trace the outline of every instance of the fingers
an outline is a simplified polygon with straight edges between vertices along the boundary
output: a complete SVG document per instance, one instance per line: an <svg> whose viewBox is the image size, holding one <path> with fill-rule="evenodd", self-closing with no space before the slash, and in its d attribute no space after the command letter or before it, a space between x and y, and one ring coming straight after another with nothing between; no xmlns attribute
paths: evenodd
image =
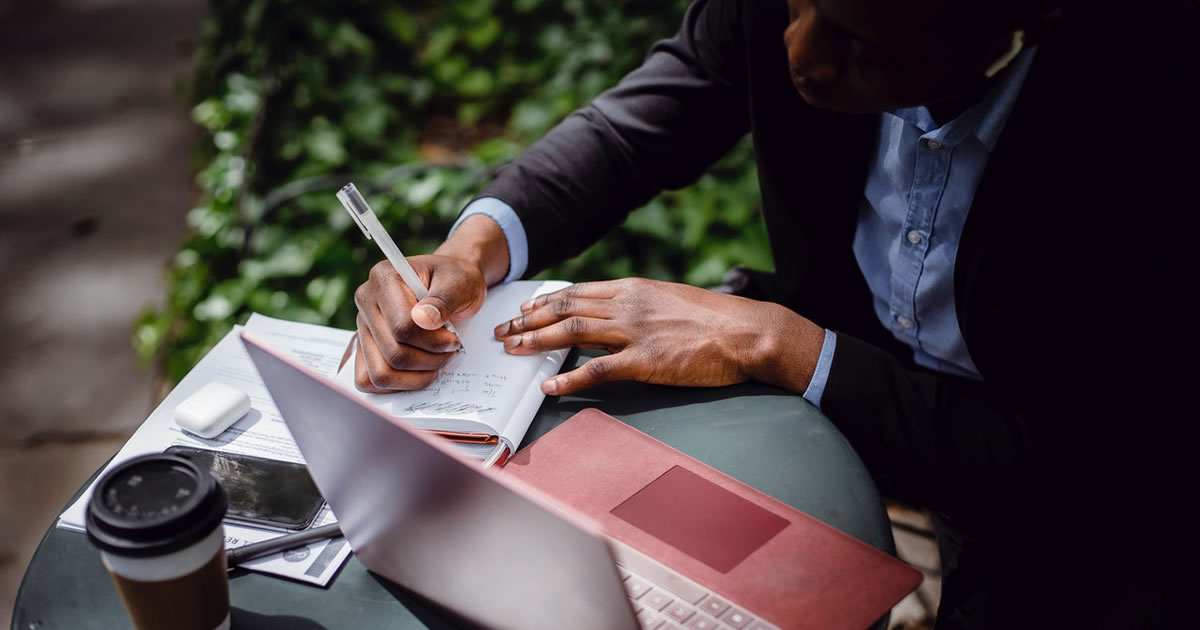
<svg viewBox="0 0 1200 630"><path fill-rule="evenodd" d="M409 259L418 275L429 282L429 293L418 303L413 293L389 262L381 261L372 268L368 280L355 291L355 301L359 311L357 326L359 330L358 352L355 361L355 381L360 390L372 392L419 389L432 382L441 368L454 357L461 343L456 335L442 326L453 317L469 315L479 309L487 292L482 273L467 262L449 256L414 256Z"/></svg>
<svg viewBox="0 0 1200 630"><path fill-rule="evenodd" d="M622 281L577 284L562 290L533 298L521 306L522 315L498 325L494 330L495 337L503 341L506 351L513 354L527 354L574 346L613 349L626 345L630 339L625 328L614 319L616 307L614 299L624 290Z"/></svg>
<svg viewBox="0 0 1200 630"><path fill-rule="evenodd" d="M538 296L527 301L520 306L522 313L527 313L544 306L549 303L560 300L589 299L608 300L620 294L627 283L623 280L579 283L558 291Z"/></svg>
<svg viewBox="0 0 1200 630"><path fill-rule="evenodd" d="M430 352L419 347L411 345L398 343L394 337L388 334L382 336L376 335L364 314L360 312L357 321L357 326L360 331L365 329L371 338L373 352L380 357L381 363L393 370L404 371L422 371L439 369L456 355L452 349L444 352Z"/></svg>
<svg viewBox="0 0 1200 630"><path fill-rule="evenodd" d="M635 363L628 352L619 353L592 358L579 368L542 381L541 390L548 395L563 396L611 381L635 379L637 375Z"/></svg>
<svg viewBox="0 0 1200 630"><path fill-rule="evenodd" d="M410 315L413 321L421 328L427 330L435 330L444 326L446 315L443 313L448 313L449 309L444 301L436 298L432 298L427 297L412 307Z"/></svg>
<svg viewBox="0 0 1200 630"><path fill-rule="evenodd" d="M502 338L505 350L511 354L524 355L575 346L606 348L613 348L625 346L629 338L615 323L608 320L580 317L569 317L551 325Z"/></svg>
<svg viewBox="0 0 1200 630"><path fill-rule="evenodd" d="M428 266L430 276L428 292L412 309L410 315L413 321L420 327L426 330L434 330L441 327L455 315L472 313L478 309L487 290L482 276L477 273L469 273L461 266L447 264Z"/></svg>
<svg viewBox="0 0 1200 630"><path fill-rule="evenodd" d="M354 368L355 372L355 385L358 390L363 392L380 394L389 392L389 390L376 387L373 383L370 376L360 339L356 338L355 343L357 349Z"/></svg>
<svg viewBox="0 0 1200 630"><path fill-rule="evenodd" d="M425 370L399 370L392 368L379 350L374 338L371 334L370 329L362 324L360 315L358 342L358 349L355 360L355 383L358 390L373 393L385 393L398 390L411 390L424 388L435 380L438 373L436 368ZM438 366L439 367L452 356L450 352Z"/></svg>
<svg viewBox="0 0 1200 630"><path fill-rule="evenodd" d="M496 338L503 339L508 336L544 328L553 324L574 317L592 318L606 320L612 317L612 304L608 300L581 298L569 295L562 295L557 298L543 303L527 311L522 315L496 326L494 332Z"/></svg>
<svg viewBox="0 0 1200 630"><path fill-rule="evenodd" d="M355 298L361 318L365 317L366 322L381 352L387 357L397 356L403 353L403 346L417 348L433 354L454 351L460 342L453 333L436 326L430 331L414 323L410 314L414 301L414 295L386 261L372 267L369 280L356 291ZM398 370L405 366L394 365Z"/></svg>

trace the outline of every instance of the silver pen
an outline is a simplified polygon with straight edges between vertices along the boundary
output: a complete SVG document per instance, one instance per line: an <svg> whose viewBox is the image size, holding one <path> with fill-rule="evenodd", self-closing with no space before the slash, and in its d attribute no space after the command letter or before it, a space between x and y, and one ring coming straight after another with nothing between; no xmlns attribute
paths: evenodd
<svg viewBox="0 0 1200 630"><path fill-rule="evenodd" d="M235 568L245 561L255 558L308 544L319 540L338 537L342 535L337 522L326 525L290 533L263 541L227 550L226 555L228 569Z"/></svg>
<svg viewBox="0 0 1200 630"><path fill-rule="evenodd" d="M379 221L363 197L353 183L348 183L339 190L336 196L369 240L375 241L391 264L412 292L418 301L425 298L428 292L427 288L417 275L401 251ZM458 351L465 352L462 342L462 337L448 319L443 326L458 337L460 344Z"/></svg>

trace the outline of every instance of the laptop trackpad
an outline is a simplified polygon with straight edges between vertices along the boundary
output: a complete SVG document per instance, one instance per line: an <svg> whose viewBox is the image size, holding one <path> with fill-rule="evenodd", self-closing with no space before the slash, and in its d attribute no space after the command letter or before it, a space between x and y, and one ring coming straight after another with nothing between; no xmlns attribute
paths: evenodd
<svg viewBox="0 0 1200 630"><path fill-rule="evenodd" d="M610 511L613 515L723 573L727 572L786 527L789 521L681 467L676 465Z"/></svg>

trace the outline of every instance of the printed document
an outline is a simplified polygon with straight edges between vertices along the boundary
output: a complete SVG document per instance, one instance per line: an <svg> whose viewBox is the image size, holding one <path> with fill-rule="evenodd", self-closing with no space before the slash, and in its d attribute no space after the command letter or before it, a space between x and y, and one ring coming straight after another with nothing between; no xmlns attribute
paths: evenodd
<svg viewBox="0 0 1200 630"><path fill-rule="evenodd" d="M104 470L135 456L161 452L174 444L303 463L303 459L277 409L238 337L242 327L236 325L184 378L151 414ZM275 319L254 314L244 327L318 373L333 379L354 331ZM173 422L174 410L179 403L211 381L219 381L246 392L253 402L249 413L214 439L206 439L183 431ZM323 586L327 584L352 551L343 537L330 540L315 541L306 546L248 561L242 567ZM276 537L284 532L225 522L226 548L232 548ZM59 518L59 527L83 532L85 511L92 492L89 487ZM325 507L313 526L336 522L335 516Z"/></svg>

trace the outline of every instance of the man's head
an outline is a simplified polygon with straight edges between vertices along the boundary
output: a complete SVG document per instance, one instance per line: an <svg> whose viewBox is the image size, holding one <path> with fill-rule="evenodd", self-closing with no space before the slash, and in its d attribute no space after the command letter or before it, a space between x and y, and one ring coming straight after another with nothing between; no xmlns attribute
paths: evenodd
<svg viewBox="0 0 1200 630"><path fill-rule="evenodd" d="M1061 13L1061 2L1049 3L1045 0L788 0L790 22L784 36L793 82L806 101L815 106L850 112L875 112L916 105L938 105L977 98L988 69L1001 63L1015 50L1014 33L1020 32L1020 46L1035 44Z"/></svg>

